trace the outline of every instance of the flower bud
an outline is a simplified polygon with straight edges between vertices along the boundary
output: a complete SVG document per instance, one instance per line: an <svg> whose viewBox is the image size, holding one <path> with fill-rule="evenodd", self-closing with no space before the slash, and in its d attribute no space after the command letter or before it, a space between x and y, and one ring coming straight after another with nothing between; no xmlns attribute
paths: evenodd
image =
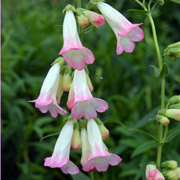
<svg viewBox="0 0 180 180"><path fill-rule="evenodd" d="M169 117L178 121L180 121L180 109L167 109L165 112L165 116Z"/></svg>
<svg viewBox="0 0 180 180"><path fill-rule="evenodd" d="M163 172L162 171L163 176L168 180L178 180L178 173L172 170L169 171Z"/></svg>
<svg viewBox="0 0 180 180"><path fill-rule="evenodd" d="M63 90L61 86L62 84L62 75L60 75L59 78L59 82L57 91L56 96L57 103L60 104L60 102L63 92Z"/></svg>
<svg viewBox="0 0 180 180"><path fill-rule="evenodd" d="M90 92L94 91L93 90L93 87L90 79L88 74L86 72L86 76L87 84L89 88Z"/></svg>
<svg viewBox="0 0 180 180"><path fill-rule="evenodd" d="M169 122L170 122L168 118L162 115L156 115L156 118L158 122L165 126L169 124Z"/></svg>
<svg viewBox="0 0 180 180"><path fill-rule="evenodd" d="M101 120L97 118L94 119L98 126L102 137L102 139L104 139L108 138L109 134L109 130L106 128Z"/></svg>
<svg viewBox="0 0 180 180"><path fill-rule="evenodd" d="M180 179L180 167L177 167L177 168L173 170L177 173L178 173L178 177L179 179L178 180Z"/></svg>
<svg viewBox="0 0 180 180"><path fill-rule="evenodd" d="M62 83L61 84L63 91L68 92L69 92L69 91L71 87L72 81L71 74L72 76L72 71L70 67L71 66L66 65L68 66L64 66L64 69L62 73Z"/></svg>
<svg viewBox="0 0 180 180"><path fill-rule="evenodd" d="M84 15L88 18L89 22L95 26L97 28L99 28L105 24L105 20L103 16L99 14L92 11L86 10L82 12L84 13Z"/></svg>
<svg viewBox="0 0 180 180"><path fill-rule="evenodd" d="M169 160L170 161L165 161L160 165L163 167L173 169L177 168L177 161Z"/></svg>
<svg viewBox="0 0 180 180"><path fill-rule="evenodd" d="M168 48L167 46L166 50L172 48L180 48L180 40L179 42L168 45Z"/></svg>
<svg viewBox="0 0 180 180"><path fill-rule="evenodd" d="M169 109L180 109L180 103L178 103L176 104L170 105Z"/></svg>
<svg viewBox="0 0 180 180"><path fill-rule="evenodd" d="M158 3L158 5L162 6L163 4L164 6L164 0L159 0Z"/></svg>
<svg viewBox="0 0 180 180"><path fill-rule="evenodd" d="M77 20L79 25L84 28L88 26L89 24L88 18L82 14L79 16L77 16Z"/></svg>
<svg viewBox="0 0 180 180"><path fill-rule="evenodd" d="M69 4L63 9L65 10L62 11L65 15L66 11L72 10L71 11L75 12L75 7Z"/></svg>
<svg viewBox="0 0 180 180"><path fill-rule="evenodd" d="M172 104L180 103L180 95L176 95L174 96L169 99L169 103Z"/></svg>
<svg viewBox="0 0 180 180"><path fill-rule="evenodd" d="M74 128L71 142L71 147L76 150L81 148L81 139L79 131L79 125L76 119L73 119L74 124Z"/></svg>

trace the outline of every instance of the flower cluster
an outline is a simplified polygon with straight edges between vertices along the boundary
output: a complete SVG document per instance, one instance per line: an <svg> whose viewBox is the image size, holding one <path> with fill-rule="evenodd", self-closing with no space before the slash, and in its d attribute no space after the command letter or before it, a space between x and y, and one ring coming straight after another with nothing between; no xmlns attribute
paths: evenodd
<svg viewBox="0 0 180 180"><path fill-rule="evenodd" d="M49 111L52 117L56 118L59 114L64 115L68 113L67 111L60 107L60 102L64 91L69 93L67 104L68 109L71 111L71 115L66 118L67 122L61 131L55 146L52 156L45 159L44 165L54 168L55 167L59 168L66 174L76 174L80 171L75 164L69 160L70 148L77 149L82 149L82 154L81 163L83 171L92 171L95 169L99 171L107 171L109 164L113 166L119 164L122 159L118 156L109 152L103 140L109 136L109 132L101 121L97 117L97 112L102 113L108 109L108 103L101 99L93 97L91 93L94 89L90 80L86 64L91 64L94 62L95 58L92 52L87 48L82 45L77 29L76 20L83 29L91 24L97 28L99 28L104 25L106 20L114 32L117 38L117 46L116 51L117 55L121 54L123 51L128 52L133 52L135 46L134 42L141 41L144 36L142 29L138 27L142 24L133 24L127 20L124 16L107 4L98 0L90 1L103 15L91 11L80 8L75 9L72 5L67 5L63 12L65 16L63 24L63 36L64 44L59 54L63 56L56 59L49 71L43 83L38 99L29 102L35 102L35 107L39 109L43 114ZM67 65L63 65L66 61Z"/></svg>

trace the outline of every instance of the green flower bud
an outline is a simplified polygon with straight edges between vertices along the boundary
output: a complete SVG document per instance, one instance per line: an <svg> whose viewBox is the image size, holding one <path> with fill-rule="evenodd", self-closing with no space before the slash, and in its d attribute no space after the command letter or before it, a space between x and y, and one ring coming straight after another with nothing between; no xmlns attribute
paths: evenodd
<svg viewBox="0 0 180 180"><path fill-rule="evenodd" d="M180 109L180 103L178 103L176 104L170 105L169 109Z"/></svg>
<svg viewBox="0 0 180 180"><path fill-rule="evenodd" d="M156 115L156 118L158 122L165 126L169 124L170 121L169 120L166 116L160 115Z"/></svg>
<svg viewBox="0 0 180 180"><path fill-rule="evenodd" d="M180 109L167 109L165 113L165 117L166 116L170 118L174 119L178 121L180 121Z"/></svg>
<svg viewBox="0 0 180 180"><path fill-rule="evenodd" d="M64 15L66 12L67 11L71 10L71 11L75 12L75 7L69 4L64 8L64 10L62 11Z"/></svg>
<svg viewBox="0 0 180 180"><path fill-rule="evenodd" d="M100 119L96 118L94 119L99 128L102 138L103 139L104 139L108 138L109 134L109 130L105 127L103 122L100 120Z"/></svg>
<svg viewBox="0 0 180 180"><path fill-rule="evenodd" d="M180 42L176 42L178 43L175 43L168 45L166 49L175 48L180 48Z"/></svg>
<svg viewBox="0 0 180 180"><path fill-rule="evenodd" d="M169 99L169 103L172 104L180 103L180 95L176 95L174 96Z"/></svg>
<svg viewBox="0 0 180 180"><path fill-rule="evenodd" d="M73 119L74 124L74 128L71 142L71 147L76 150L81 148L81 139L79 131L79 125L76 119Z"/></svg>
<svg viewBox="0 0 180 180"><path fill-rule="evenodd" d="M169 160L170 161L165 161L160 165L163 167L173 169L177 168L177 161Z"/></svg>
<svg viewBox="0 0 180 180"><path fill-rule="evenodd" d="M60 102L63 92L63 90L61 86L62 84L62 75L59 76L58 90L57 88L56 99L58 104L60 104Z"/></svg>
<svg viewBox="0 0 180 180"><path fill-rule="evenodd" d="M177 173L178 173L178 177L179 179L177 180L180 180L180 167L177 167L177 168L173 170Z"/></svg>
<svg viewBox="0 0 180 180"><path fill-rule="evenodd" d="M168 180L178 180L178 173L172 170L169 171L163 172L162 171L163 176Z"/></svg>

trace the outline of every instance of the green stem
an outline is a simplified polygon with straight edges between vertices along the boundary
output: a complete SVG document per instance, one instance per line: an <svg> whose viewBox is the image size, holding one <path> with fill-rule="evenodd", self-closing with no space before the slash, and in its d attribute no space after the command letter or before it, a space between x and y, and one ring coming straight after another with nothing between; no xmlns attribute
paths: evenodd
<svg viewBox="0 0 180 180"><path fill-rule="evenodd" d="M168 126L167 124L164 135L162 142L163 140L163 143L167 135L168 130Z"/></svg>
<svg viewBox="0 0 180 180"><path fill-rule="evenodd" d="M155 44L156 51L158 59L158 62L160 70L161 70L162 66L162 62L159 48L157 38L155 25L153 19L151 15L151 14L152 13L148 14L148 17L150 21L152 29L154 42Z"/></svg>
<svg viewBox="0 0 180 180"><path fill-rule="evenodd" d="M161 108L163 109L165 106L165 78L163 77L161 81Z"/></svg>
<svg viewBox="0 0 180 180"><path fill-rule="evenodd" d="M94 174L92 170L90 173L89 171L89 174L90 180L94 180Z"/></svg>
<svg viewBox="0 0 180 180"><path fill-rule="evenodd" d="M81 0L77 0L78 8L81 8Z"/></svg>

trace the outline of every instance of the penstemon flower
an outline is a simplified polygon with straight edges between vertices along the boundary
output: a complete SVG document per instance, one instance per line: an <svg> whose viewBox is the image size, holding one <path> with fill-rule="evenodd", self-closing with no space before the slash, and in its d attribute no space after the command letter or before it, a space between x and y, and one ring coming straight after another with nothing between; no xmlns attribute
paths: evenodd
<svg viewBox="0 0 180 180"><path fill-rule="evenodd" d="M122 160L120 157L114 154L109 153L106 148L103 142L100 131L96 123L93 119L89 119L87 125L87 130L89 144L90 146L91 152L88 158L83 158L83 161L81 161L83 168L84 171L91 171L95 169L100 172L102 171L106 171L108 169L109 165L109 164L113 166L118 165ZM87 138L82 139L82 149L83 147L83 143L88 143L88 142L85 142ZM84 164L84 160L86 160L85 162Z"/></svg>
<svg viewBox="0 0 180 180"><path fill-rule="evenodd" d="M72 118L80 119L81 117L85 116L85 118L90 119L98 117L96 111L101 112L103 112L108 109L108 103L105 101L101 99L97 98L93 98L93 96L92 96L88 86L86 77L85 70L80 71L76 70L75 69L73 82L70 90L68 99L67 106L71 111L71 114Z"/></svg>
<svg viewBox="0 0 180 180"><path fill-rule="evenodd" d="M67 112L58 105L57 101L57 94L59 79L60 68L60 64L59 63L55 63L50 69L44 81L40 91L40 95L39 95L38 99L31 101L28 102L35 102L35 107L40 109L39 110L43 113L45 113L48 111L49 111L52 117L56 118L58 114L58 113L62 115L67 114ZM59 99L59 96L58 98ZM59 101L61 100L58 100Z"/></svg>
<svg viewBox="0 0 180 180"><path fill-rule="evenodd" d="M157 169L155 165L149 164L146 166L146 180L165 180L164 176L163 176L159 170Z"/></svg>
<svg viewBox="0 0 180 180"><path fill-rule="evenodd" d="M142 29L137 26L139 26L143 23L137 24L133 24L126 19L123 15L109 5L105 3L101 2L97 2L97 6L100 11L103 15L110 26L114 32L116 36L117 40L117 46L116 51L117 55L123 54L121 53L124 51L130 53L134 51L135 45L134 41L135 42L141 41L144 37L144 34Z"/></svg>
<svg viewBox="0 0 180 180"><path fill-rule="evenodd" d="M81 70L85 68L85 63L90 64L91 64L94 62L95 58L91 51L83 46L82 45L77 31L77 27L75 18L73 12L70 10L66 10L66 12L63 24L63 34L64 44L59 54L61 54L64 58L68 65L72 68L74 68L78 70Z"/></svg>
<svg viewBox="0 0 180 180"><path fill-rule="evenodd" d="M61 132L55 145L54 151L51 157L45 158L45 161L44 166L48 166L52 168L61 168L62 172L66 174L75 174L79 173L79 169L78 168L74 163L69 160L69 155L70 151L71 141L73 133L73 121L69 119L63 128Z"/></svg>

